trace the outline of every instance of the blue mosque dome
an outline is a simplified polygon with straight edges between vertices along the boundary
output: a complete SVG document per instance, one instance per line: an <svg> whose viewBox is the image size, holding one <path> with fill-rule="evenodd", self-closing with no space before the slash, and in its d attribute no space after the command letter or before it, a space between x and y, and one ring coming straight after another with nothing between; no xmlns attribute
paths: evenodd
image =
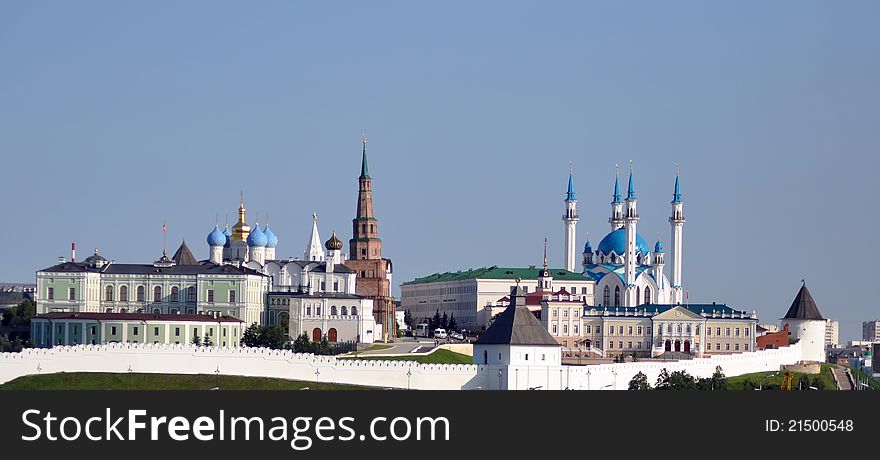
<svg viewBox="0 0 880 460"><path fill-rule="evenodd" d="M231 238L233 234L231 230L229 229L228 224L224 230L223 233L226 237L226 241L224 245L225 248L229 248L231 245Z"/></svg>
<svg viewBox="0 0 880 460"><path fill-rule="evenodd" d="M661 241L658 240L655 245L654 252L657 253L663 253L663 247Z"/></svg>
<svg viewBox="0 0 880 460"><path fill-rule="evenodd" d="M268 241L266 236L260 228L259 225L255 225L254 229L250 233L247 239L247 245L250 247L264 247L267 245Z"/></svg>
<svg viewBox="0 0 880 460"><path fill-rule="evenodd" d="M585 244L583 253L590 253L594 252L592 250L591 242L588 240Z"/></svg>
<svg viewBox="0 0 880 460"><path fill-rule="evenodd" d="M613 252L619 255L625 254L626 248L626 229L622 227L611 232L602 239L597 248L597 253L601 253L607 255ZM649 247L646 241L638 232L636 235L636 253L640 252L644 255L649 254Z"/></svg>
<svg viewBox="0 0 880 460"><path fill-rule="evenodd" d="M219 230L218 226L215 225L215 227L210 233L207 237L207 242L210 247L223 246L227 243L227 237L224 233Z"/></svg>
<svg viewBox="0 0 880 460"><path fill-rule="evenodd" d="M278 243L278 239L276 235L272 232L267 224L263 232L267 240L266 248L275 248Z"/></svg>

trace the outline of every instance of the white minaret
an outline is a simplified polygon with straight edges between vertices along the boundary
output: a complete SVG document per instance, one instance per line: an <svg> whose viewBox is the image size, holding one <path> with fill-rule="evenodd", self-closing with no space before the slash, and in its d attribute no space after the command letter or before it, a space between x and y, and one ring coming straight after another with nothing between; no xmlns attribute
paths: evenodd
<svg viewBox="0 0 880 460"><path fill-rule="evenodd" d="M668 289L668 286L664 285L664 263L665 265L663 246L659 238L659 233L658 235L658 239L655 245L653 257L653 267L654 277L657 283L658 291L652 294L653 298L648 301L652 303L659 303L663 290Z"/></svg>
<svg viewBox="0 0 880 460"><path fill-rule="evenodd" d="M313 224L311 234L304 252L304 260L311 261L324 261L324 254L321 241L319 236L317 224L317 213L313 211Z"/></svg>
<svg viewBox="0 0 880 460"><path fill-rule="evenodd" d="M577 241L576 234L576 226L578 221L577 208L577 202L574 191L571 162L567 193L565 201L566 210L563 218L565 233L565 269L572 272L576 270L577 259L576 258Z"/></svg>
<svg viewBox="0 0 880 460"><path fill-rule="evenodd" d="M674 189L674 196L671 203L672 207L672 214L669 219L671 226L671 249L672 253L671 268L672 276L670 294L670 303L675 304L679 304L683 302L682 277L681 265L682 261L682 231L685 220L683 213L683 202L681 196L678 166L676 164L676 177Z"/></svg>
<svg viewBox="0 0 880 460"><path fill-rule="evenodd" d="M623 211L623 203L621 199L619 183L619 166L615 164L616 173L611 205L612 209L611 217L609 218L609 222L612 231L616 230L624 226Z"/></svg>
<svg viewBox="0 0 880 460"><path fill-rule="evenodd" d="M630 172L627 197L626 200L626 213L624 221L626 236L625 265L625 281L624 306L632 307L638 305L638 303L635 280L636 246L637 224L639 217L637 209L637 200L635 195L632 163L630 163Z"/></svg>

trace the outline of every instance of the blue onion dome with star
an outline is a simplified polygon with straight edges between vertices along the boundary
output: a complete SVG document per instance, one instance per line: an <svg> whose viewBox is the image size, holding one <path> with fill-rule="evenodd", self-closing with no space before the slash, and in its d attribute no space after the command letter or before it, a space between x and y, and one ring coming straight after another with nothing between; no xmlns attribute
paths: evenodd
<svg viewBox="0 0 880 460"><path fill-rule="evenodd" d="M626 229L622 227L611 232L602 239L598 246L597 252L608 255L613 252L618 255L623 255L626 251ZM636 234L636 253L648 254L649 250L648 242L639 234Z"/></svg>

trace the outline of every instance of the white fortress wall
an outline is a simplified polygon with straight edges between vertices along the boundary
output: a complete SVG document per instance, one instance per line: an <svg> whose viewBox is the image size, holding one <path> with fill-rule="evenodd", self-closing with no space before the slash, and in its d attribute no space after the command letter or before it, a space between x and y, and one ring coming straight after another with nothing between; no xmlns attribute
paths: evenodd
<svg viewBox="0 0 880 460"><path fill-rule="evenodd" d="M21 376L41 373L78 372L201 374L239 375L398 388L449 390L470 389L527 388L592 390L603 389L626 389L630 380L639 372L646 373L650 385L654 384L662 369L672 372L683 370L698 378L711 376L719 365L726 376L767 371L778 371L781 365L797 363L803 359L800 344L778 349L666 362L650 361L580 366L495 366L428 364L400 361L350 360L275 350L248 348L200 347L187 345L110 344L93 346L57 347L50 349L27 349L20 353L0 353L0 384Z"/></svg>

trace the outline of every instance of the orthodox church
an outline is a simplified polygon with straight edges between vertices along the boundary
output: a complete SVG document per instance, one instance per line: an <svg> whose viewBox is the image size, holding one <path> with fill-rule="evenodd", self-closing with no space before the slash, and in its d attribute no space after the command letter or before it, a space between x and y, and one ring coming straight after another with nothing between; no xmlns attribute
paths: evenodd
<svg viewBox="0 0 880 460"><path fill-rule="evenodd" d="M682 228L685 221L683 214L683 203L678 172L675 181L670 220L671 230L671 281L665 271L665 254L662 242L658 240L652 250L645 238L638 232L639 215L634 176L631 169L625 201L621 199L619 172L615 178L609 221L611 229L594 250L590 241L586 242L582 255L582 275L595 281L595 305L630 307L646 304L679 304L683 302L681 275L681 258ZM572 175L570 171L565 204L566 210L563 218L565 233L565 256L566 268L571 271L575 270L577 206Z"/></svg>

